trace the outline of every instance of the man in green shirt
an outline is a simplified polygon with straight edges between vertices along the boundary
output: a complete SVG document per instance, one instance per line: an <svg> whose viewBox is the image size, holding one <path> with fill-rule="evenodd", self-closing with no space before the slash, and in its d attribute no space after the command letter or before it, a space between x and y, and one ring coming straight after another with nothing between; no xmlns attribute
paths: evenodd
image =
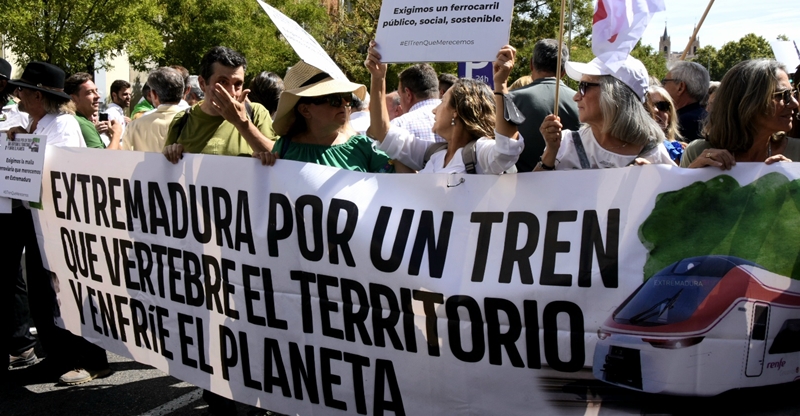
<svg viewBox="0 0 800 416"><path fill-rule="evenodd" d="M173 163L177 163L184 152L235 156L250 155L255 151L271 151L275 135L268 110L258 103L245 104L245 99L249 90L243 90L246 61L242 55L229 48L219 46L213 48L202 58L200 73L198 80L206 98L195 105L186 112L178 113L170 126L163 153Z"/></svg>
<svg viewBox="0 0 800 416"><path fill-rule="evenodd" d="M142 97L138 103L132 108L130 115L131 120L136 119L140 117L145 113L156 108L156 107L151 101L149 94L151 93L151 89L149 85L145 84L142 88Z"/></svg>
<svg viewBox="0 0 800 416"><path fill-rule="evenodd" d="M87 147L92 148L100 148L119 149L122 132L122 125L116 120L98 122L97 126L92 122L91 117L99 108L100 95L91 75L87 73L76 73L68 78L65 82L64 91L71 96L71 99L75 106L76 112L75 116L79 124ZM100 133L105 133L111 138L108 146L101 140Z"/></svg>

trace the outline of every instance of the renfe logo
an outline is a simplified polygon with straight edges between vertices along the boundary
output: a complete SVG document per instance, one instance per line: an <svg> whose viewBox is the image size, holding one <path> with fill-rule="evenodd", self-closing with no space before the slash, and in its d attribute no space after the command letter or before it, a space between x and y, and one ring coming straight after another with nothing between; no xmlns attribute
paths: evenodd
<svg viewBox="0 0 800 416"><path fill-rule="evenodd" d="M785 366L786 363L782 357L779 361L767 363L767 368L775 368L779 370L784 366Z"/></svg>

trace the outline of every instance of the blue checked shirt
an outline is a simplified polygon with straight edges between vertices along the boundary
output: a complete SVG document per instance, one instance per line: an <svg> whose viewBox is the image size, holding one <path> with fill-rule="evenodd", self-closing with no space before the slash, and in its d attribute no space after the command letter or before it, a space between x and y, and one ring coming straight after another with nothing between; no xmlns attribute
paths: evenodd
<svg viewBox="0 0 800 416"><path fill-rule="evenodd" d="M440 104L441 99L429 99L417 103L405 114L396 118L391 121L391 126L401 127L413 134L416 139L426 141L431 143L436 142L446 142L441 136L436 135L431 131L434 123L434 115L432 110Z"/></svg>

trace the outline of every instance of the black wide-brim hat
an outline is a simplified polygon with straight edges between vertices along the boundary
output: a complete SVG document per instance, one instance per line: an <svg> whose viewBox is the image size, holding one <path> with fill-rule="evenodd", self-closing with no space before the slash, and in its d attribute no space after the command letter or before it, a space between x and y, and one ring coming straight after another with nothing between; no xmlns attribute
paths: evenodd
<svg viewBox="0 0 800 416"><path fill-rule="evenodd" d="M26 66L21 78L9 81L8 84L12 86L26 88L39 91L49 95L61 101L68 101L72 98L64 92L65 76L65 72L58 67L50 63L33 61Z"/></svg>

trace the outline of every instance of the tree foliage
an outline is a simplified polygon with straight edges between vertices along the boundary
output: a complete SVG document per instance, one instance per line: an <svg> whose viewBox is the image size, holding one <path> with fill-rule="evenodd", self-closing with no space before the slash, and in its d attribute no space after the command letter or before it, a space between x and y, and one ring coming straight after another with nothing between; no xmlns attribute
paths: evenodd
<svg viewBox="0 0 800 416"><path fill-rule="evenodd" d="M561 0L515 0L513 18L509 43L517 49L517 63L511 75L511 80L530 74L530 61L535 43L540 40L549 38L558 39L559 35L560 12ZM564 43L570 43L571 60L583 60L587 48L591 54L588 40L591 34L591 27L593 8L591 0L574 0L571 15L569 9L566 9ZM568 42L571 34L572 41ZM590 56L584 63L592 58Z"/></svg>
<svg viewBox="0 0 800 416"><path fill-rule="evenodd" d="M721 80L727 71L738 63L745 60L763 58L774 58L774 54L768 41L764 38L751 33L746 35L739 40L726 43L718 51L712 46L707 46L698 50L693 61L705 66L709 71L712 80Z"/></svg>
<svg viewBox="0 0 800 416"><path fill-rule="evenodd" d="M182 65L192 73L198 74L201 57L213 46L226 46L241 52L248 60L247 76L252 76L264 70L276 72L283 77L287 67L293 64L299 59L263 10L256 1L200 0L163 0L165 13L153 22L159 29L163 36L164 52L156 61L159 65ZM273 6L280 9L289 17L303 24L307 31L319 38L328 26L330 20L327 12L316 0L272 1Z"/></svg>
<svg viewBox="0 0 800 416"><path fill-rule="evenodd" d="M59 66L69 74L83 71L93 73L95 69L107 66L97 58L120 55L125 50L132 64L142 67L149 58L160 55L162 50L161 39L155 27L148 23L163 13L158 0L15 0L13 4L13 11L7 9L0 13L0 33L11 50L19 59L21 67L34 60L49 62Z"/></svg>

